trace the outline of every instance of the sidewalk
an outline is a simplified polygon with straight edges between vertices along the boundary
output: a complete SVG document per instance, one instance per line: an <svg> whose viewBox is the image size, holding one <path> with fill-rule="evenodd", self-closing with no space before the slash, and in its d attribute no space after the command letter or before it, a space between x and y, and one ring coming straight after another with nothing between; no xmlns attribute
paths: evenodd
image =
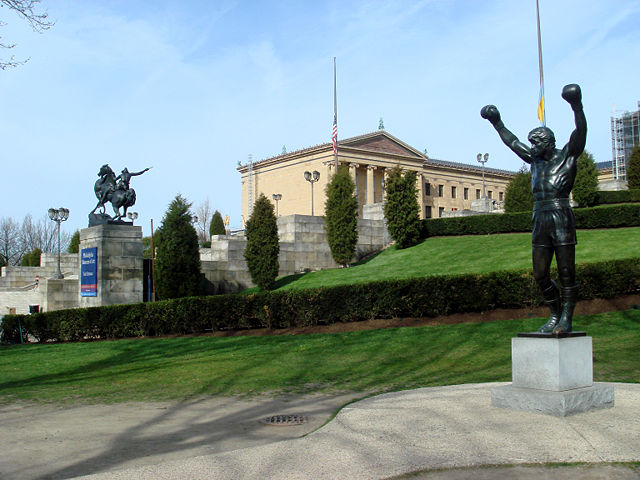
<svg viewBox="0 0 640 480"><path fill-rule="evenodd" d="M615 384L615 408L561 418L538 414L498 409L490 405L490 390L498 383L429 388L380 395L348 405L327 425L305 437L203 456L82 477L88 480L207 479L381 479L418 471L499 465L538 464L561 462L574 463L579 462L594 463L640 461L640 384ZM446 472L424 473L415 478L447 478ZM459 475L465 471L453 470L447 475L453 478L469 478ZM490 478L478 474L492 470L478 469L471 475L475 478ZM616 467L600 466L597 471L614 471Z"/></svg>

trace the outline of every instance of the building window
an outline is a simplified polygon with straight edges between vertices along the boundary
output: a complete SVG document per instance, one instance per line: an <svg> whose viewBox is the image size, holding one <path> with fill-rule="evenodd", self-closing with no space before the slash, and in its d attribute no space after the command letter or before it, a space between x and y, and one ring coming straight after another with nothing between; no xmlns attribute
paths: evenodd
<svg viewBox="0 0 640 480"><path fill-rule="evenodd" d="M492 192L490 189L488 192L487 190L488 198L490 199L494 198L492 196Z"/></svg>
<svg viewBox="0 0 640 480"><path fill-rule="evenodd" d="M443 213L445 209L444 207L439 207L439 217L442 217Z"/></svg>
<svg viewBox="0 0 640 480"><path fill-rule="evenodd" d="M431 195L430 188L430 183L425 183L424 187L424 191L426 196L430 196Z"/></svg>
<svg viewBox="0 0 640 480"><path fill-rule="evenodd" d="M480 189L476 189L476 199L480 199Z"/></svg>
<svg viewBox="0 0 640 480"><path fill-rule="evenodd" d="M451 188L451 198L456 198L456 188L457 187L453 186Z"/></svg>
<svg viewBox="0 0 640 480"><path fill-rule="evenodd" d="M503 202L502 201L504 200L504 196L503 192L499 192L499 201Z"/></svg>
<svg viewBox="0 0 640 480"><path fill-rule="evenodd" d="M432 218L432 207L430 206L425 206L425 218L430 219L428 218Z"/></svg>
<svg viewBox="0 0 640 480"><path fill-rule="evenodd" d="M465 187L463 192L464 198L464 200L468 200L469 188L467 188Z"/></svg>
<svg viewBox="0 0 640 480"><path fill-rule="evenodd" d="M438 185L438 195L439 197L443 197L443 185Z"/></svg>

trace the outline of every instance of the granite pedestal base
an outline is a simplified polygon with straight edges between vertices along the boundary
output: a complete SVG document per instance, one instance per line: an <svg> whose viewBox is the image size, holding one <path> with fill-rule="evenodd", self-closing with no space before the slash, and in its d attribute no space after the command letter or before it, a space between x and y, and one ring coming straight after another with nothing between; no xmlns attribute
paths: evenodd
<svg viewBox="0 0 640 480"><path fill-rule="evenodd" d="M614 406L614 387L610 385L593 383L592 339L581 332L559 335L521 334L512 340L512 384L493 388L492 393L492 405L503 408L543 413L558 416L565 416L596 409L609 408Z"/></svg>

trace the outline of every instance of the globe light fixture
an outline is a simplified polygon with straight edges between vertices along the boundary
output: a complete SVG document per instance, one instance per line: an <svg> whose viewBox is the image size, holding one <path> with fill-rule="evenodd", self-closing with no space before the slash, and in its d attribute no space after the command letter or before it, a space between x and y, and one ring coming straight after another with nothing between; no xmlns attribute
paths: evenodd
<svg viewBox="0 0 640 480"><path fill-rule="evenodd" d="M305 180L307 180L311 185L311 215L314 216L314 205L313 184L318 181L320 177L320 173L317 171L313 171L312 173L308 171L305 171L304 174Z"/></svg>
<svg viewBox="0 0 640 480"><path fill-rule="evenodd" d="M57 271L53 278L56 279L63 279L64 277L61 271L61 255L60 232L60 226L61 222L66 221L69 217L69 209L62 207L57 209L49 208L48 213L49 218L53 221L57 223L58 250L57 267Z"/></svg>
<svg viewBox="0 0 640 480"><path fill-rule="evenodd" d="M477 161L482 164L482 169L483 189L482 198L486 200L485 183L485 164L488 160L490 154L486 153L485 152L484 157L481 153L477 153Z"/></svg>

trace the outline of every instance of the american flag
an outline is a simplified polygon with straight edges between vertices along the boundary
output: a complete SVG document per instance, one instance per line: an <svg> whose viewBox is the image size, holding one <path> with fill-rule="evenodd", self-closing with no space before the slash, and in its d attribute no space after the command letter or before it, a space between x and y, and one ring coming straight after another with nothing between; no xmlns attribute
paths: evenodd
<svg viewBox="0 0 640 480"><path fill-rule="evenodd" d="M337 155L337 118L335 114L333 124L332 133L333 151L334 155Z"/></svg>

